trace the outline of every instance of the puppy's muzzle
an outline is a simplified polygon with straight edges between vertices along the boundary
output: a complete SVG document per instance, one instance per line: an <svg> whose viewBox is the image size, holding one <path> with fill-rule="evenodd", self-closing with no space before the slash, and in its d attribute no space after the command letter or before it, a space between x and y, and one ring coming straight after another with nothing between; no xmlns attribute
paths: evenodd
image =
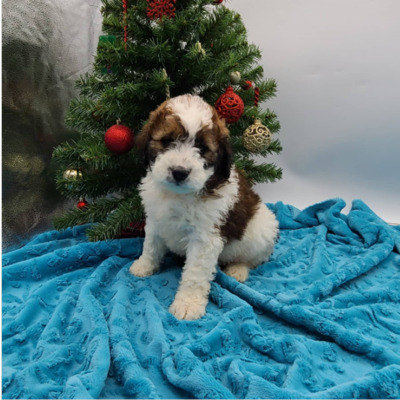
<svg viewBox="0 0 400 400"><path fill-rule="evenodd" d="M176 167L171 170L171 173L174 180L177 184L181 183L186 180L186 179L189 175L191 171L190 169L186 169L181 167Z"/></svg>

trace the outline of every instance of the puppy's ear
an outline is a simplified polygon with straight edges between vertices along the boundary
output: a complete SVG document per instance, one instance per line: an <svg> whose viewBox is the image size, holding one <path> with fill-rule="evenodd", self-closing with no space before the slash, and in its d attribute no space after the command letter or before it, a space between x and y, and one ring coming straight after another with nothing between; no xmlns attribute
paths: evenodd
<svg viewBox="0 0 400 400"><path fill-rule="evenodd" d="M219 143L219 147L217 159L215 165L215 170L214 174L221 180L225 180L229 178L232 164L232 150L230 145L228 136L224 136Z"/></svg>
<svg viewBox="0 0 400 400"><path fill-rule="evenodd" d="M213 126L218 138L219 147L218 154L215 166L215 175L222 180L227 180L230 176L230 172L232 164L232 150L229 141L229 131L224 120L220 118L216 110L213 107Z"/></svg>
<svg viewBox="0 0 400 400"><path fill-rule="evenodd" d="M147 168L154 159L155 155L151 148L150 144L153 136L154 132L160 129L165 120L166 116L168 113L167 107L168 101L165 101L155 110L150 113L149 119L142 129L136 140L136 146L139 151L143 154L145 167Z"/></svg>
<svg viewBox="0 0 400 400"><path fill-rule="evenodd" d="M136 139L136 146L139 151L143 156L143 158L144 164L146 168L149 166L150 162L150 155L149 146L151 139L151 132L153 128L153 122L150 120L151 121L147 122Z"/></svg>

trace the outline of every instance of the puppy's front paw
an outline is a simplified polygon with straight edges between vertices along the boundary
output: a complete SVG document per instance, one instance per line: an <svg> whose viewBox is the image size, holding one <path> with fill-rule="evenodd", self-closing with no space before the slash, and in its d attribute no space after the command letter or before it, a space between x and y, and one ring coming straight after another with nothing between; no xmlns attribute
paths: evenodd
<svg viewBox="0 0 400 400"><path fill-rule="evenodd" d="M145 277L149 276L153 274L157 268L148 260L141 257L135 261L134 262L129 269L130 273L138 277Z"/></svg>
<svg viewBox="0 0 400 400"><path fill-rule="evenodd" d="M199 301L198 299L194 299L190 297L186 298L178 297L180 298L175 298L174 302L170 306L169 310L177 319L184 320L195 320L200 318L205 315L207 301Z"/></svg>

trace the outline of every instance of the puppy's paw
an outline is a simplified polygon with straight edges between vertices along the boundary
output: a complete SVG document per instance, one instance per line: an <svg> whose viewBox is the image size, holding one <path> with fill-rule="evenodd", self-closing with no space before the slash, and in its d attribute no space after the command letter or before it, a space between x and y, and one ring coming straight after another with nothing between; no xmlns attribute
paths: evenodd
<svg viewBox="0 0 400 400"><path fill-rule="evenodd" d="M153 264L146 259L140 258L135 261L134 261L129 270L131 274L132 274L138 277L146 277L152 275L157 269Z"/></svg>
<svg viewBox="0 0 400 400"><path fill-rule="evenodd" d="M238 281L243 283L247 280L249 273L249 268L246 264L240 263L236 264L234 264L227 266L224 270L225 273L230 276L234 278Z"/></svg>
<svg viewBox="0 0 400 400"><path fill-rule="evenodd" d="M205 315L207 301L203 301L199 302L199 301L190 297L185 299L180 297L179 298L175 298L174 302L170 306L169 310L177 319L184 320L195 320L200 318Z"/></svg>

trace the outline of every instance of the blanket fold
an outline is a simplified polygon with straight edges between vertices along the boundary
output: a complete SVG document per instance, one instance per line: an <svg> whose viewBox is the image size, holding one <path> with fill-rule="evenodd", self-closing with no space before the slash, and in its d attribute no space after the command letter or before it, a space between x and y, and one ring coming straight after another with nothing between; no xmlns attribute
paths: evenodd
<svg viewBox="0 0 400 400"><path fill-rule="evenodd" d="M123 239L88 243L85 233L86 225L41 234L19 249L3 254L3 398L317 398L400 398L400 228L388 225L360 200L354 201L348 215L341 213L346 204L340 199L332 199L301 210L281 202L267 205L276 215L280 224L280 237L270 261L251 271L248 282L239 283L219 270L213 283L206 315L198 321L180 321L167 312L179 283L181 271L172 255L168 255L159 273L147 278L136 278L129 273L129 266L142 252L142 239Z"/></svg>

